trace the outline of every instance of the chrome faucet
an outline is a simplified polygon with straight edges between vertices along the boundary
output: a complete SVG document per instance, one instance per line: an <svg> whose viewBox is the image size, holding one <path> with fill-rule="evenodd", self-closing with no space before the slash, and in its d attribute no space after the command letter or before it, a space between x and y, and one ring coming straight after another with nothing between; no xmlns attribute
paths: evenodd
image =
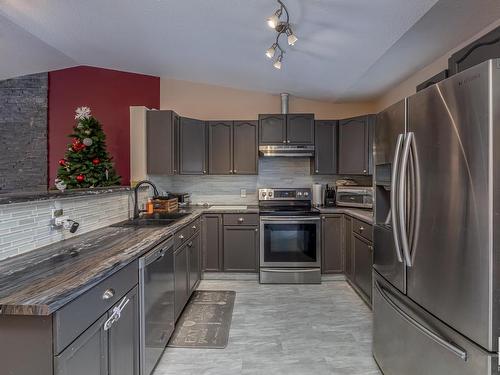
<svg viewBox="0 0 500 375"><path fill-rule="evenodd" d="M159 196L159 193L157 188L151 181L147 180L142 180L137 183L134 188L134 210L133 219L135 219L139 218L141 212L146 212L146 210L140 210L138 204L138 191L139 187L145 184L147 184L154 188L154 196Z"/></svg>

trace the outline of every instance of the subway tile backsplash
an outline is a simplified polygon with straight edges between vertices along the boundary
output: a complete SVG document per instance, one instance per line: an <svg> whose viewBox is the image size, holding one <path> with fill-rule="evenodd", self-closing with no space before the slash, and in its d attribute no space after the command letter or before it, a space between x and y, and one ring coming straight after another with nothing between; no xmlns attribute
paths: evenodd
<svg viewBox="0 0 500 375"><path fill-rule="evenodd" d="M310 158L283 157L259 158L259 174L251 176L236 175L224 176L205 175L191 176L186 175L170 176L148 176L162 191L177 192L190 192L193 204L257 204L257 189L264 187L311 187L312 183L332 184L343 176L310 175ZM357 175L356 180L361 184L372 185L371 177ZM241 188L246 189L246 198L239 197Z"/></svg>
<svg viewBox="0 0 500 375"><path fill-rule="evenodd" d="M38 248L128 219L133 209L133 192L127 191L105 194L38 201L0 205L0 260ZM51 212L52 208L63 208L65 216L80 223L78 230L74 235L64 228L51 229ZM145 201L148 191L140 191L141 204Z"/></svg>

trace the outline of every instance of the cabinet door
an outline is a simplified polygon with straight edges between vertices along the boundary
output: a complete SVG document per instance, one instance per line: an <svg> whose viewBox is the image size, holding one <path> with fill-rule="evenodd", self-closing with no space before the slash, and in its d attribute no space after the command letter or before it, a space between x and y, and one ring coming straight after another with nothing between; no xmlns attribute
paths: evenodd
<svg viewBox="0 0 500 375"><path fill-rule="evenodd" d="M355 174L360 175L369 173L368 161L369 129L367 116L363 116L346 120L341 120L339 124L339 174Z"/></svg>
<svg viewBox="0 0 500 375"><path fill-rule="evenodd" d="M202 228L203 260L203 271L215 272L223 270L222 260L223 248L223 237L222 214L206 214L203 218Z"/></svg>
<svg viewBox="0 0 500 375"><path fill-rule="evenodd" d="M188 297L188 282L188 249L187 245L183 245L182 247L175 251L174 256L174 265L175 287L175 295L174 299L175 313L175 318L177 319L182 311L187 301Z"/></svg>
<svg viewBox="0 0 500 375"><path fill-rule="evenodd" d="M109 375L139 375L139 310L138 287L134 287L122 300L127 298L128 302L122 310L120 318L113 324L109 330ZM108 313L108 317L112 315L112 310Z"/></svg>
<svg viewBox="0 0 500 375"><path fill-rule="evenodd" d="M175 154L176 149L175 126L174 120L176 116L172 111L166 110L151 110L146 112L147 123L146 127L147 141L147 170L148 174L167 175L172 175L176 173L175 163L176 159Z"/></svg>
<svg viewBox="0 0 500 375"><path fill-rule="evenodd" d="M342 215L329 215L327 216L322 216L322 273L343 273L342 235Z"/></svg>
<svg viewBox="0 0 500 375"><path fill-rule="evenodd" d="M258 228L254 226L224 226L224 271L243 272L258 272Z"/></svg>
<svg viewBox="0 0 500 375"><path fill-rule="evenodd" d="M200 260L201 256L200 241L200 234L196 234L187 244L188 249L189 271L189 287L188 294L190 295L196 289L198 281L201 279L201 264Z"/></svg>
<svg viewBox="0 0 500 375"><path fill-rule="evenodd" d="M180 164L180 174L197 175L207 174L207 165L206 161L207 157L207 142L205 122L199 120L181 117L179 128Z"/></svg>
<svg viewBox="0 0 500 375"><path fill-rule="evenodd" d="M105 314L85 331L67 348L55 358L55 375L86 375L90 374L97 375L108 375L108 337L107 333L104 329L104 324L107 319L107 314Z"/></svg>
<svg viewBox="0 0 500 375"><path fill-rule="evenodd" d="M287 134L286 139L288 144L314 144L314 114L288 114L287 117Z"/></svg>
<svg viewBox="0 0 500 375"><path fill-rule="evenodd" d="M372 287L372 267L373 263L372 256L373 248L371 243L356 234L353 234L353 248L355 264L354 267L354 282L371 301Z"/></svg>
<svg viewBox="0 0 500 375"><path fill-rule="evenodd" d="M315 145L314 174L337 174L338 169L337 167L338 135L338 121L330 120L319 120L315 122Z"/></svg>
<svg viewBox="0 0 500 375"><path fill-rule="evenodd" d="M275 144L281 144L286 143L286 119L285 115L277 114L271 114L267 115L259 115L259 144L265 145L268 144L272 145Z"/></svg>
<svg viewBox="0 0 500 375"><path fill-rule="evenodd" d="M345 253L344 258L345 259L344 263L345 275L352 281L354 277L354 263L352 247L352 218L344 214L343 240L344 252Z"/></svg>
<svg viewBox="0 0 500 375"><path fill-rule="evenodd" d="M209 174L225 175L232 174L233 170L233 160L232 153L233 155L232 134L232 121L227 121L223 122L219 121L210 121L208 124L208 137L209 143L208 147L209 151Z"/></svg>
<svg viewBox="0 0 500 375"><path fill-rule="evenodd" d="M246 175L257 174L258 168L258 127L256 121L235 121L233 128L233 173L236 174Z"/></svg>

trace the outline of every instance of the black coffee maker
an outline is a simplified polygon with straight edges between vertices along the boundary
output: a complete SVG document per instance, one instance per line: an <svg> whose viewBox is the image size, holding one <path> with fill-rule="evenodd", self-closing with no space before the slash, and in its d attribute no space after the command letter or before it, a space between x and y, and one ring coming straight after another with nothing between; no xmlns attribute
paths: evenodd
<svg viewBox="0 0 500 375"><path fill-rule="evenodd" d="M327 207L334 207L336 204L336 192L335 187L329 187L329 185L327 184L325 189L324 200L324 206Z"/></svg>

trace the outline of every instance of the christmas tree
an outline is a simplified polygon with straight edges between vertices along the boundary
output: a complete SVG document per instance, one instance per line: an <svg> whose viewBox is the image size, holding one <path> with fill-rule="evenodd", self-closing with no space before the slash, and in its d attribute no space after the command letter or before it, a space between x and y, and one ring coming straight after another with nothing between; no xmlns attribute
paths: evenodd
<svg viewBox="0 0 500 375"><path fill-rule="evenodd" d="M110 157L106 149L106 137L98 120L91 116L90 108L86 107L81 107L76 109L75 119L77 122L73 128L73 133L68 136L72 138L72 143L69 144L64 158L59 160L59 166L57 177L55 184L58 189L62 191L67 188L89 188L105 186L120 185L120 176L117 175L112 162L112 157Z"/></svg>

